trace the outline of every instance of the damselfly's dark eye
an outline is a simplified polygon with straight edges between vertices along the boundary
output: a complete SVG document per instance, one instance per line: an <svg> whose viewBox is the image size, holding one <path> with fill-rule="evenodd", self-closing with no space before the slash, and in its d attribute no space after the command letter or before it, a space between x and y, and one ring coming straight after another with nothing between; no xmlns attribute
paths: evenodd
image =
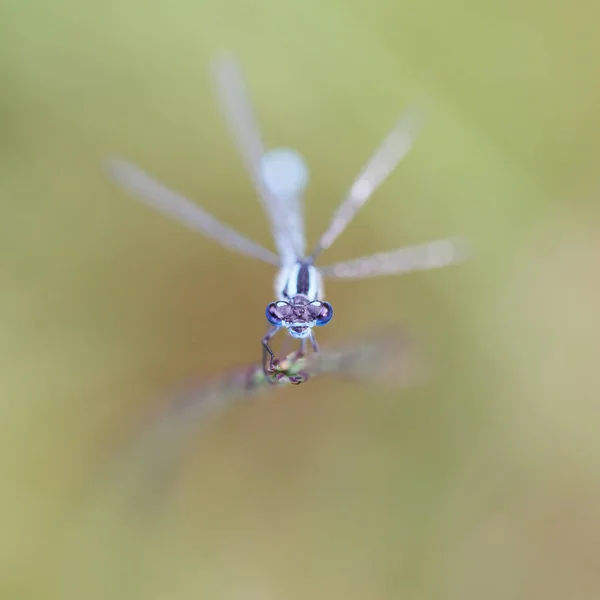
<svg viewBox="0 0 600 600"><path fill-rule="evenodd" d="M277 307L277 303L273 302L266 307L265 315L268 322L273 325L277 326L281 325L282 319L280 315Z"/></svg>
<svg viewBox="0 0 600 600"><path fill-rule="evenodd" d="M316 326L322 326L328 324L331 320L333 316L333 309L331 305L327 302L322 302L320 311L316 320Z"/></svg>

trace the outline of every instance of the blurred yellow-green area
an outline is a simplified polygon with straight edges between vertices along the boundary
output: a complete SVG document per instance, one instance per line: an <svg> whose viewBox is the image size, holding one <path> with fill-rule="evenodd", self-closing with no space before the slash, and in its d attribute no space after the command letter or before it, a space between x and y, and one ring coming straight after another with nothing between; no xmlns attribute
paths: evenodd
<svg viewBox="0 0 600 600"><path fill-rule="evenodd" d="M594 2L380 0L277 2L108 0L100 2L6 0L0 8L0 405L1 409L0 592L1 598L286 600L291 599L594 599L600 597L599 423L600 177L599 5ZM137 203L108 181L101 164L107 155L123 155L255 240L271 248L268 225L220 113L209 77L210 60L223 48L239 57L268 144L291 146L304 154L312 173L305 206L309 245L315 242L354 177L404 108L414 101L428 107L428 124L414 149L325 256L324 263L452 235L465 235L474 249L472 260L461 266L398 277L330 283L326 289L336 317L318 336L323 347L388 324L403 327L422 346L427 378L404 390L377 381L353 382L329 376L267 394L229 411L200 430L182 463L160 484L161 448L126 462L119 478L99 476L108 456L117 457L165 391L190 378L208 379L259 359L265 305L273 299L271 267L232 253ZM144 491L141 474L155 471L158 483Z"/></svg>

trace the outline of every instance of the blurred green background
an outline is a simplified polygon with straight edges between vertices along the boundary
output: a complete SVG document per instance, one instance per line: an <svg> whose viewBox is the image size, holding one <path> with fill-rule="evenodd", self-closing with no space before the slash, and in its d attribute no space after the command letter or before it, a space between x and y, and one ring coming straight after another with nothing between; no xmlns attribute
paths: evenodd
<svg viewBox="0 0 600 600"><path fill-rule="evenodd" d="M600 141L597 25L600 9L596 3L426 1L282 2L6 1L0 9L1 371L0 592L4 598L106 599L485 598L598 598L600 545L598 407L600 216L598 206ZM273 393L229 412L205 429L172 482L172 501L139 510L128 504L140 463L126 467L128 485L103 483L91 496L84 491L108 452L128 436L162 391L188 377L207 378L258 359L264 307L272 298L272 269L222 249L136 203L108 182L99 165L107 154L120 153L269 248L269 229L216 105L208 73L209 62L217 49L231 49L241 61L268 144L298 148L311 166L311 184L306 199L309 243L315 242L347 187L404 107L415 98L427 105L431 119L413 151L325 257L326 262L460 233L474 245L475 258L466 266L396 278L329 284L327 291L337 316L318 338L325 345L388 323L403 326L426 347L428 379L410 390L324 378Z"/></svg>

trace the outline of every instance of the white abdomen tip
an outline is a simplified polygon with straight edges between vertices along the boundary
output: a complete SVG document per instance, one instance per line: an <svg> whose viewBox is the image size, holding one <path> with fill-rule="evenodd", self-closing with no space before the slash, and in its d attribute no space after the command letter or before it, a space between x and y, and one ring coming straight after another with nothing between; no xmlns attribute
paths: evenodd
<svg viewBox="0 0 600 600"><path fill-rule="evenodd" d="M299 196L301 194L308 183L309 175L307 164L299 153L291 149L285 148L275 148L265 153L261 160L261 172L263 180L273 194L279 197Z"/></svg>

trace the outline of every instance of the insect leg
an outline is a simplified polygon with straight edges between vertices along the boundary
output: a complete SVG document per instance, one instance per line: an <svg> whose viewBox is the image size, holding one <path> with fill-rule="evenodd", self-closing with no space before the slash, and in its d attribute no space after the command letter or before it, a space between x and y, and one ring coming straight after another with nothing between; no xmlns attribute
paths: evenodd
<svg viewBox="0 0 600 600"><path fill-rule="evenodd" d="M263 352L262 353L262 362L263 372L268 381L271 382L271 375L274 369L274 364L275 356L269 345L269 343L272 338L279 330L282 326L273 326L262 339ZM269 371L266 366L267 360L267 353L269 356Z"/></svg>
<svg viewBox="0 0 600 600"><path fill-rule="evenodd" d="M314 352L317 353L319 352L319 347L313 332L311 330L310 337L311 345Z"/></svg>

